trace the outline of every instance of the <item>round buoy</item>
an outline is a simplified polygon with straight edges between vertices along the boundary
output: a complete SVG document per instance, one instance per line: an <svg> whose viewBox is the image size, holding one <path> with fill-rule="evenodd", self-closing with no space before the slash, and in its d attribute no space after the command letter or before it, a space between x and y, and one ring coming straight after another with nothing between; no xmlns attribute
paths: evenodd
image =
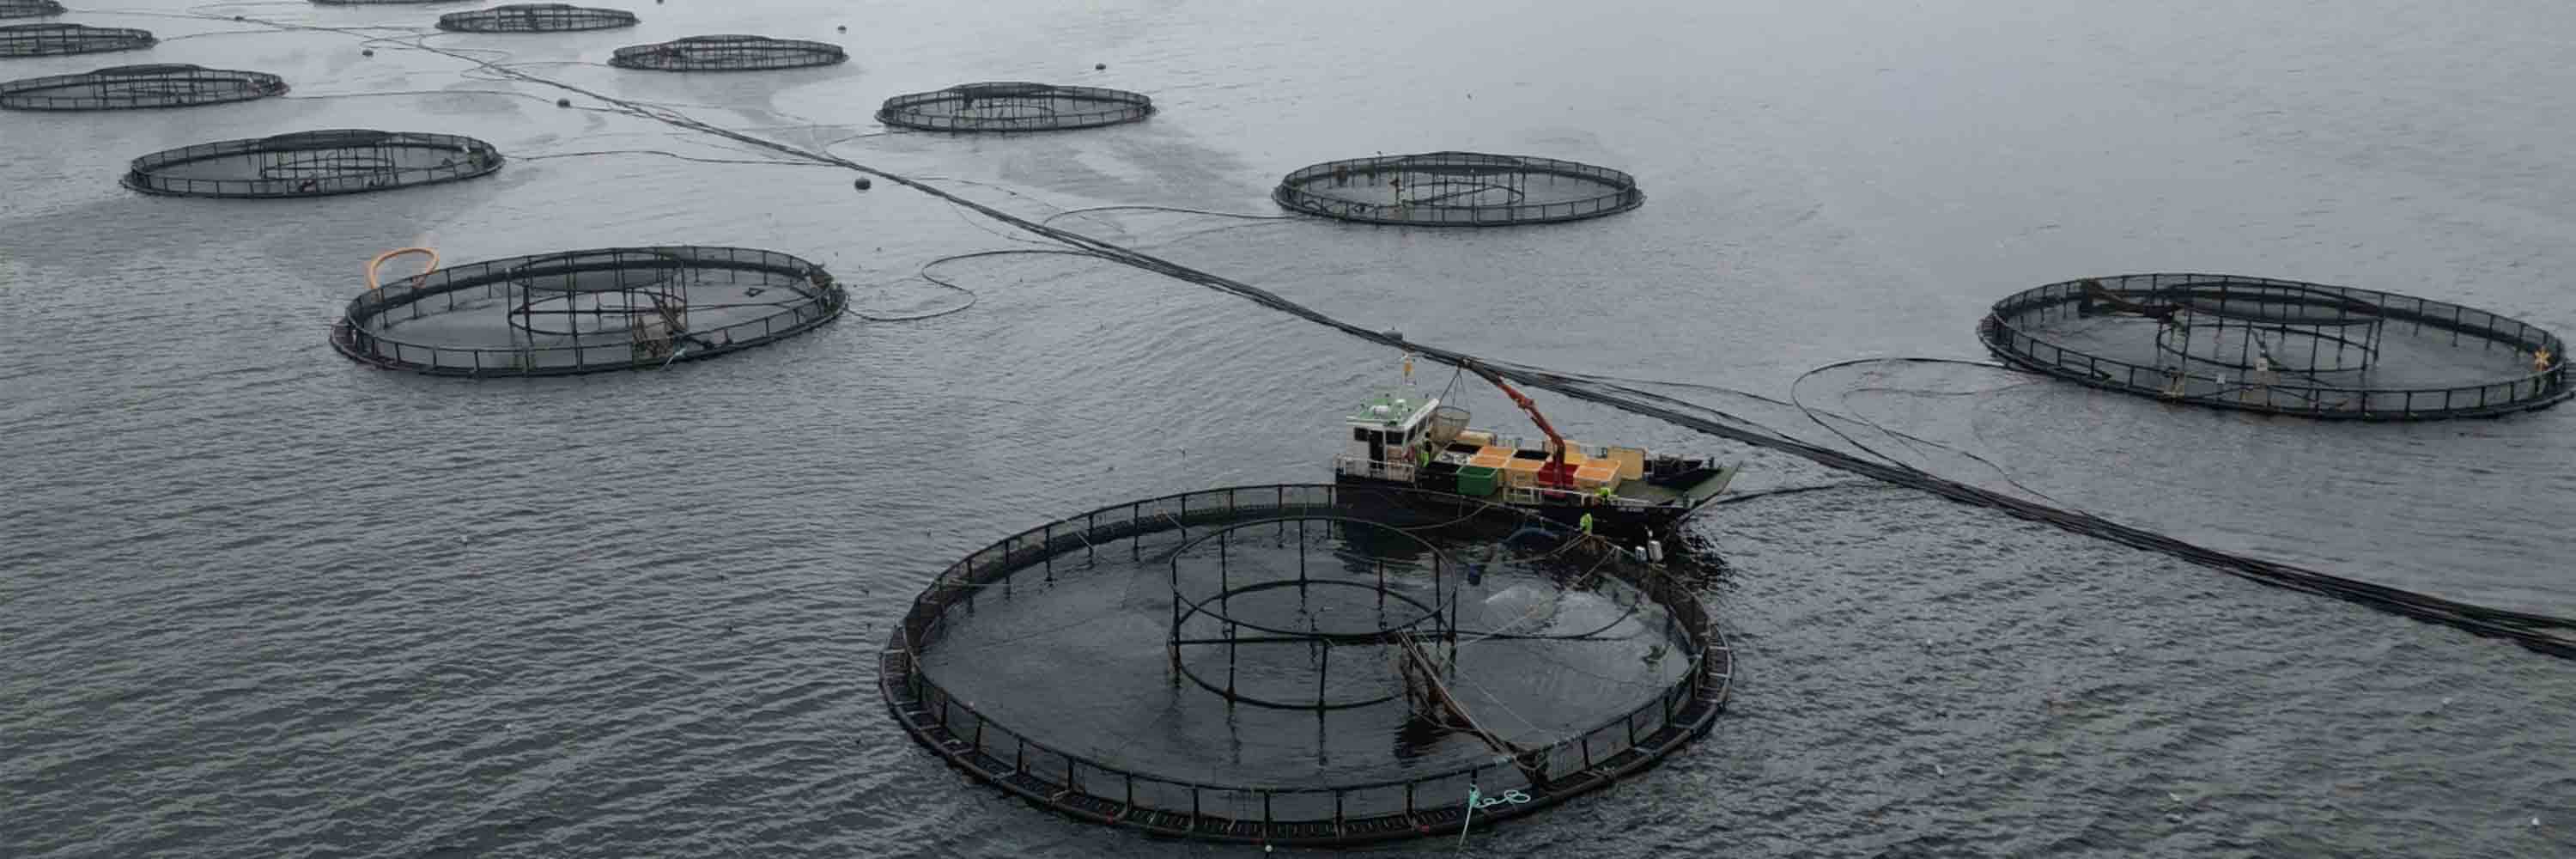
<svg viewBox="0 0 2576 859"><path fill-rule="evenodd" d="M836 27L837 32L846 33L847 29L846 25L842 25Z"/></svg>
<svg viewBox="0 0 2576 859"><path fill-rule="evenodd" d="M556 105L560 108L568 108L572 105L568 98L560 98L556 101Z"/></svg>
<svg viewBox="0 0 2576 859"><path fill-rule="evenodd" d="M375 52L371 49L363 49L361 53L363 57L371 57L375 55Z"/></svg>
<svg viewBox="0 0 2576 859"><path fill-rule="evenodd" d="M854 186L857 190L864 191L868 190L872 188L872 180L863 177L858 179L854 182Z"/></svg>
<svg viewBox="0 0 2576 859"><path fill-rule="evenodd" d="M1106 70L1106 64L1104 63L1095 63L1095 70Z"/></svg>

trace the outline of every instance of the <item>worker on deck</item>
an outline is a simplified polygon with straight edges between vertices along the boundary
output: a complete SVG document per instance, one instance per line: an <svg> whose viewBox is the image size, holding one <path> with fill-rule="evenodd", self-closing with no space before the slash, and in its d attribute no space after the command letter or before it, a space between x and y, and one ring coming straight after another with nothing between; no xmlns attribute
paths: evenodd
<svg viewBox="0 0 2576 859"><path fill-rule="evenodd" d="M1579 528L1584 535L1589 536L1593 534L1594 524L1594 518L1592 514L1588 512L1581 515L1579 522Z"/></svg>

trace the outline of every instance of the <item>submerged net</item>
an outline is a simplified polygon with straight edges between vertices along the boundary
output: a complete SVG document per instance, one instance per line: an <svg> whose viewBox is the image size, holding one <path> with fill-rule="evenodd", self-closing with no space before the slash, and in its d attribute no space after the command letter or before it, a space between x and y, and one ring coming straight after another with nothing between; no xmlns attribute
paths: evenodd
<svg viewBox="0 0 2576 859"><path fill-rule="evenodd" d="M1324 485L1225 488L1102 509L1033 529L960 561L919 597L885 653L882 683L896 714L919 739L976 775L1055 809L1184 837L1322 846L1457 830L1470 786L1522 801L1478 811L1476 821L1516 817L1639 769L1704 733L1725 700L1732 655L1696 597L1670 571L1525 512L1447 495Z"/></svg>
<svg viewBox="0 0 2576 859"><path fill-rule="evenodd" d="M813 41L778 39L752 35L713 35L691 37L660 43L624 47L614 50L610 63L621 68L673 71L749 71L824 66L845 62L848 54L838 46Z"/></svg>
<svg viewBox="0 0 2576 859"><path fill-rule="evenodd" d="M78 54L143 49L153 46L158 41L152 33L141 29L97 27L76 24L48 22L0 26L0 57L28 57Z"/></svg>
<svg viewBox="0 0 2576 859"><path fill-rule="evenodd" d="M49 16L64 13L64 7L54 0L0 0L0 19Z"/></svg>
<svg viewBox="0 0 2576 859"><path fill-rule="evenodd" d="M2410 420L2493 415L2551 405L2570 397L2560 337L2526 323L2464 306L2369 290L2263 278L2198 274L2138 274L2054 283L2005 298L1979 325L1980 338L2007 363L2096 386L2200 405L2327 418Z"/></svg>
<svg viewBox="0 0 2576 859"><path fill-rule="evenodd" d="M635 14L624 10L582 7L561 3L511 4L480 10L444 14L437 21L438 29L457 32L492 33L523 33L568 32L611 29L633 26L640 21Z"/></svg>
<svg viewBox="0 0 2576 859"><path fill-rule="evenodd" d="M879 121L890 126L943 132L1002 132L1076 129L1142 121L1155 111L1150 99L1140 94L1112 89L1019 82L968 83L932 92L901 95L887 99L876 116Z"/></svg>
<svg viewBox="0 0 2576 859"><path fill-rule="evenodd" d="M1578 220L1622 212L1641 206L1644 198L1633 177L1620 171L1557 159L1458 152L1444 152L1331 161L1288 173L1274 191L1274 199L1283 207L1325 217L1373 223L1443 226L1498 226Z"/></svg>
<svg viewBox="0 0 2576 859"><path fill-rule="evenodd" d="M282 77L262 72L212 69L184 64L109 67L85 73L31 78L0 83L0 108L24 110L110 110L194 106L253 100L283 94L289 90Z"/></svg>
<svg viewBox="0 0 2576 859"><path fill-rule="evenodd" d="M382 368L457 376L540 376L658 367L727 354L802 334L837 318L846 305L845 293L819 265L785 254L747 248L667 246L584 250L509 258L442 269L373 288L350 301L332 332L332 344L347 357Z"/></svg>
<svg viewBox="0 0 2576 859"><path fill-rule="evenodd" d="M505 160L495 147L481 140L454 135L349 129L302 132L263 138L223 141L164 151L136 159L123 182L129 187L152 194L232 198L312 197L385 190L469 179L497 171Z"/></svg>

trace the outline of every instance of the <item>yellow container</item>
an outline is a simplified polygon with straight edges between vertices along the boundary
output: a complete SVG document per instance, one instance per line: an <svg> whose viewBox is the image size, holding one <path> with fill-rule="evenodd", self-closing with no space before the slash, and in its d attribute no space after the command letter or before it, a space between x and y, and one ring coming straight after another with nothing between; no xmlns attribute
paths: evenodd
<svg viewBox="0 0 2576 859"><path fill-rule="evenodd" d="M1503 469L1511 459L1510 455L1490 452L1481 452L1467 459L1467 465L1499 470Z"/></svg>
<svg viewBox="0 0 2576 859"><path fill-rule="evenodd" d="M1490 444L1486 444L1478 450L1478 456L1498 456L1508 458L1515 452L1514 448Z"/></svg>
<svg viewBox="0 0 2576 859"><path fill-rule="evenodd" d="M1574 485L1578 490L1588 493L1595 493L1602 489L1613 487L1620 478L1617 467L1606 460L1593 463L1577 469L1573 476Z"/></svg>
<svg viewBox="0 0 2576 859"><path fill-rule="evenodd" d="M1504 473L1507 487L1526 488L1534 486L1537 473L1545 460L1512 458L1506 464Z"/></svg>
<svg viewBox="0 0 2576 859"><path fill-rule="evenodd" d="M1617 464L1619 478L1626 481L1642 478L1645 453L1642 449L1622 447L1611 447L1606 450L1607 460Z"/></svg>

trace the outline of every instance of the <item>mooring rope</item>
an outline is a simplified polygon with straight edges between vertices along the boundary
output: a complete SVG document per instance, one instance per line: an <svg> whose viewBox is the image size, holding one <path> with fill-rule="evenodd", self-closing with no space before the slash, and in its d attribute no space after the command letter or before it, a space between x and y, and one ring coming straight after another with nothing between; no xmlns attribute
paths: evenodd
<svg viewBox="0 0 2576 859"><path fill-rule="evenodd" d="M2576 620L2479 606L2206 547L2081 511L2056 507L1958 482L1900 463L1877 461L1775 433L1758 432L1654 403L1658 396L1623 384L1588 383L1578 376L1418 343L1338 319L1263 289L1099 239L1032 221L905 176L840 157L715 126L667 108L655 108L571 84L544 78L455 50L414 42L409 47L458 59L509 78L578 94L618 107L631 114L796 157L836 165L894 183L1101 258L1233 295L1366 341L1405 350L1458 367L1473 361L1521 384L1659 420L1751 446L1791 454L1830 467L2135 548L2165 554L2254 581L2350 601L2487 636L2509 639L2536 652L2576 659ZM233 19L278 27L370 37L353 29L262 20L238 16Z"/></svg>

